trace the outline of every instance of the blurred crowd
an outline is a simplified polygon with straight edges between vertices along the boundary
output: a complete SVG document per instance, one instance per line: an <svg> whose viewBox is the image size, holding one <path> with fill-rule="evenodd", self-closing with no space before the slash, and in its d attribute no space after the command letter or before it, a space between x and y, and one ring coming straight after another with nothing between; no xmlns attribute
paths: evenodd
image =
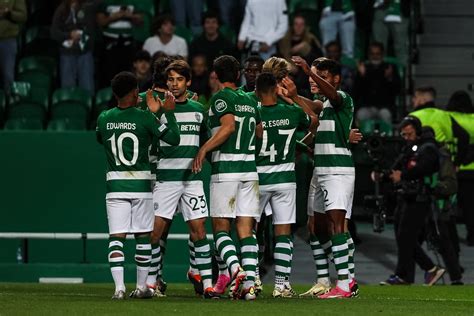
<svg viewBox="0 0 474 316"><path fill-rule="evenodd" d="M26 81L19 75L21 59L33 56L46 56L55 59L55 63L48 95L56 88L79 87L94 95L101 89L108 87L113 76L121 70L132 70L139 78L142 92L151 87L153 63L160 55L180 56L189 62L193 70L193 83L190 90L196 93L202 103L206 104L213 90L212 62L218 55L229 54L241 59L243 66L249 56L258 56L264 60L274 55L289 59L294 55L303 56L310 64L316 57L327 56L343 64L343 89L351 94L355 100L358 120L376 119L390 124L399 106L403 87L404 71L408 61L408 21L410 10L410 0L315 0L311 1L291 0L67 0L60 1L18 0L4 0L0 6L0 56L1 84L7 99L12 92L13 81ZM300 80L296 66L292 74L302 95L310 95L310 89L306 80Z"/></svg>

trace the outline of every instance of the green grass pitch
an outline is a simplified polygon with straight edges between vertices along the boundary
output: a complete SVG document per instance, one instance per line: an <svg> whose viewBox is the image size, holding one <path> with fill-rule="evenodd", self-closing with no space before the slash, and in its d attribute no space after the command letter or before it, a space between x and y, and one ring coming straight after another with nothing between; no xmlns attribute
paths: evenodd
<svg viewBox="0 0 474 316"><path fill-rule="evenodd" d="M87 314L100 315L204 315L212 316L225 315L377 315L474 315L474 286L440 286L428 287L416 286L396 287L362 286L360 297L354 299L332 300L326 301L308 298L275 299L271 297L271 286L264 287L264 292L254 302L232 301L227 299L207 300L194 296L190 284L168 284L167 298L156 298L145 300L128 299L124 301L110 301L113 290L113 284L89 284L71 285L8 283L0 283L0 315L83 315ZM295 290L300 293L307 289L307 286L294 286ZM128 290L133 289L133 284L128 284Z"/></svg>

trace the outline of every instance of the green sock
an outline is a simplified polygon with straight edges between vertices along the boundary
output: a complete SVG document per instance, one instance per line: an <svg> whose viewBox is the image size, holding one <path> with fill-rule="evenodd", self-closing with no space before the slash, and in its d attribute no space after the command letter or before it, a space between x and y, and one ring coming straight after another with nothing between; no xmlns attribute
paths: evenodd
<svg viewBox="0 0 474 316"><path fill-rule="evenodd" d="M211 257L210 246L206 237L204 239L194 242L195 257L196 265L201 276L202 281L204 289L212 287L212 262Z"/></svg>
<svg viewBox="0 0 474 316"><path fill-rule="evenodd" d="M109 250L108 259L111 272L114 281L115 287L115 292L120 290L125 291L124 276L124 261L125 259L123 250L125 241L125 238L117 237L109 237ZM112 257L112 254L118 255L120 256Z"/></svg>
<svg viewBox="0 0 474 316"><path fill-rule="evenodd" d="M258 251L257 240L252 236L248 237L240 240L241 247L241 251L242 267L246 273L246 279L244 282L244 288L249 288L255 285L255 281L256 269L258 257Z"/></svg>
<svg viewBox="0 0 474 316"><path fill-rule="evenodd" d="M135 237L136 245L135 260L137 267L137 288L142 289L146 288L146 282L151 263L152 251L150 241L150 235L142 237Z"/></svg>
<svg viewBox="0 0 474 316"><path fill-rule="evenodd" d="M289 269L291 265L291 251L290 236L286 235L281 235L276 237L276 242L274 251L275 271L275 286L281 290L283 290L285 281L287 277Z"/></svg>
<svg viewBox="0 0 474 316"><path fill-rule="evenodd" d="M349 255L348 254L348 250L347 239L345 233L337 234L331 237L332 247L331 247L334 258L335 269L336 269L338 276L338 280L337 284L341 289L345 291L349 291L349 280L348 259Z"/></svg>

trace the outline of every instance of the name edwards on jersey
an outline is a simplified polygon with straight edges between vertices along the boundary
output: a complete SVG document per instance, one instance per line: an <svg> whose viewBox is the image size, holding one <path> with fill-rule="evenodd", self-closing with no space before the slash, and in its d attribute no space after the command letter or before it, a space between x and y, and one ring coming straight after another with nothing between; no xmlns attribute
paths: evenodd
<svg viewBox="0 0 474 316"><path fill-rule="evenodd" d="M113 122L115 123L107 123L106 125L106 129L109 130L119 129L120 130L136 130L136 123L117 122Z"/></svg>

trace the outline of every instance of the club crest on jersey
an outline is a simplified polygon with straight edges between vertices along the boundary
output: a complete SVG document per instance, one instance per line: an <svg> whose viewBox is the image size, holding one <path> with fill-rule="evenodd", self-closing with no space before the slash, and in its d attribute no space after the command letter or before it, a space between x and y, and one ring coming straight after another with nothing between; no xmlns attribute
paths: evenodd
<svg viewBox="0 0 474 316"><path fill-rule="evenodd" d="M215 107L217 112L222 112L227 109L227 104L224 100L220 99L219 99L215 101Z"/></svg>
<svg viewBox="0 0 474 316"><path fill-rule="evenodd" d="M203 115L199 113L195 113L195 116L197 123L201 123L203 118L202 116Z"/></svg>

